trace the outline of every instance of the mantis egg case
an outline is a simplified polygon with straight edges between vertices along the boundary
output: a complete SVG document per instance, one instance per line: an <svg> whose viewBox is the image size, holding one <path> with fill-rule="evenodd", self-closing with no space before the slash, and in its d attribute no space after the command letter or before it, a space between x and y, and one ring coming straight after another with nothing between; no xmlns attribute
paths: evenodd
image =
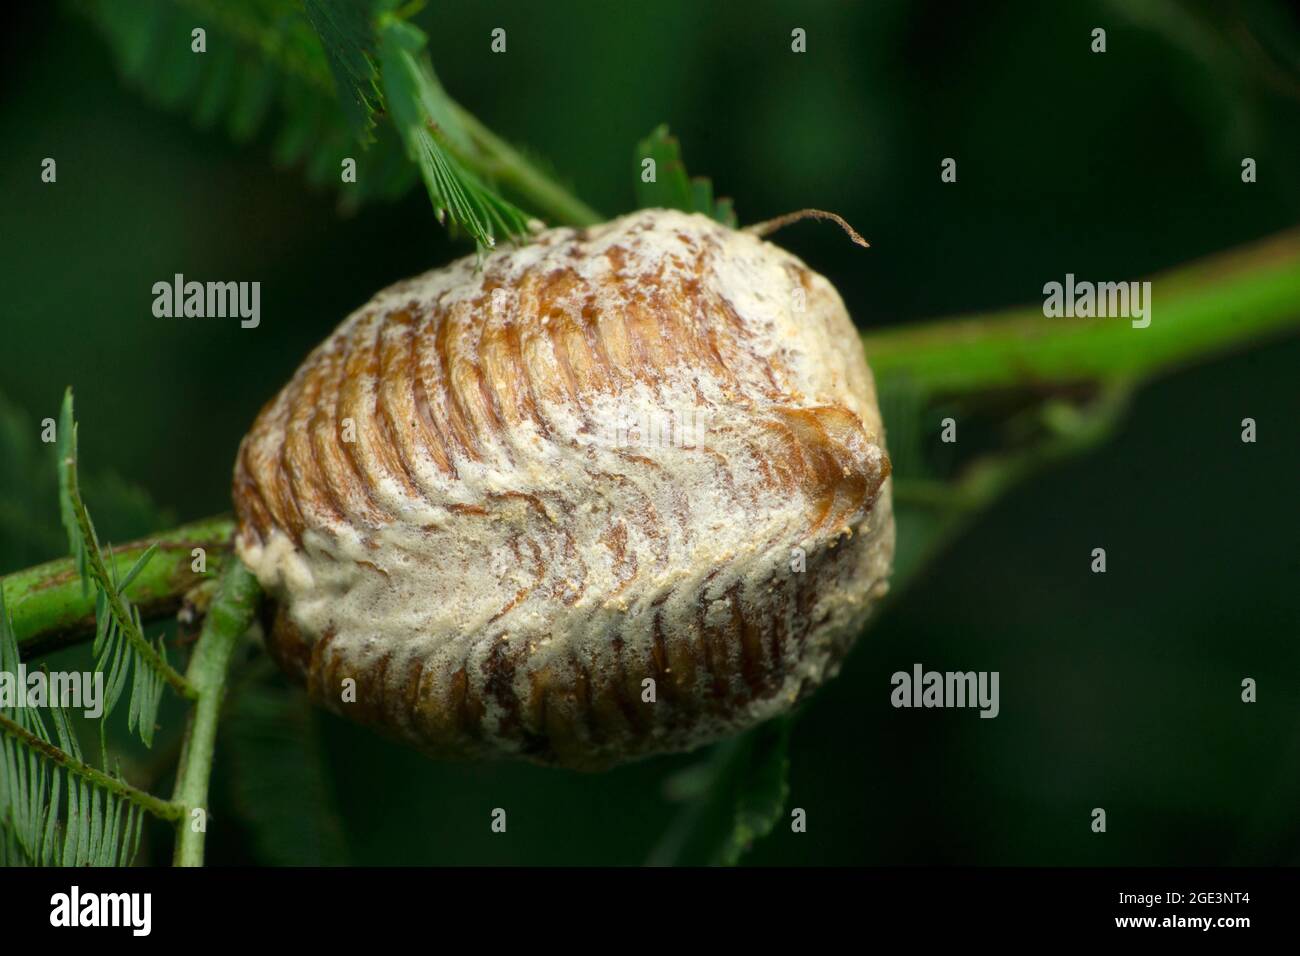
<svg viewBox="0 0 1300 956"><path fill-rule="evenodd" d="M269 651L325 707L403 737L433 754L464 757L509 756L592 770L637 756L693 748L785 711L831 676L887 587L894 537L887 457L874 387L858 336L833 285L777 246L697 215L649 209L587 230L547 230L525 246L467 258L381 291L312 352L285 388L263 409L240 448L234 479L238 553L274 600Z"/></svg>

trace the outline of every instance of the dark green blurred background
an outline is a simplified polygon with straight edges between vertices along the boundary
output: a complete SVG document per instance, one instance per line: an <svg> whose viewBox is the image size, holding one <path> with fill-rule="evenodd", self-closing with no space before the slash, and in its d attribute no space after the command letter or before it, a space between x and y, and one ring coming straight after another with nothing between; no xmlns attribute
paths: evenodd
<svg viewBox="0 0 1300 956"><path fill-rule="evenodd" d="M688 167L734 198L742 223L811 205L842 212L873 244L865 253L828 226L796 225L779 239L833 281L864 328L1033 301L1052 277L1132 278L1264 236L1300 221L1300 110L1295 9L1280 3L698 3L432 3L419 17L444 86L493 129L545 159L593 205L612 216L633 206L634 144L664 120L681 139ZM782 825L748 859L762 863L1300 863L1300 505L1297 498L1300 343L1294 338L1173 376L1144 391L1116 440L1090 458L1050 472L988 513L861 641L841 676L809 702L793 734L791 805L808 811L806 835ZM313 345L380 287L466 252L438 229L422 191L342 219L331 194L306 189L297 171L273 168L265 137L245 148L148 104L120 83L103 41L86 22L55 5L31 4L5 34L1 85L0 392L31 424L55 414L65 384L77 390L84 468L126 476L180 521L228 510L231 461L242 432ZM320 723L348 859L357 863L635 863L644 860L677 812L663 781L696 758L657 759L594 777L511 765L441 765L327 715ZM244 332L235 321L153 318L151 284L174 274L262 282L262 327ZM891 709L889 675L912 666L1001 671L1001 715ZM239 821L222 757L208 849L214 864L269 859ZM6 544L3 571L60 553L56 512L28 516L45 529ZM508 54L489 53L489 30L508 29ZM1260 442L1243 446L1238 422L1256 417ZM940 184L939 161L957 157L959 182ZM58 185L38 181L43 157L58 159ZM1108 53L1088 52L1092 27L1108 29ZM491 808L508 809L508 834L489 832ZM1240 183L1241 157L1258 160L1259 183ZM1089 574L1088 555L1106 547L1109 573ZM808 54L790 53L790 29L807 29ZM1108 833L1089 831L1091 808L1107 808ZM1258 680L1259 703L1240 703L1240 681ZM145 532L125 518L110 534Z"/></svg>

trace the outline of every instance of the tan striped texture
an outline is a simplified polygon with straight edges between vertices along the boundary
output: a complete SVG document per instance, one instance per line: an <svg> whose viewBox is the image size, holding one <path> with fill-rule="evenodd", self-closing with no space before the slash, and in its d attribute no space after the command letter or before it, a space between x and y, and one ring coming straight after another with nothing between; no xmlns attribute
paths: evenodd
<svg viewBox="0 0 1300 956"><path fill-rule="evenodd" d="M831 283L773 244L695 216L652 209L583 231L549 230L524 247L464 260L391 287L345 320L262 411L240 449L234 481L239 553L274 598L271 652L325 706L398 735L439 756L512 756L592 770L639 755L693 748L784 711L832 675L886 587L894 545L887 458L872 381L855 329Z"/></svg>

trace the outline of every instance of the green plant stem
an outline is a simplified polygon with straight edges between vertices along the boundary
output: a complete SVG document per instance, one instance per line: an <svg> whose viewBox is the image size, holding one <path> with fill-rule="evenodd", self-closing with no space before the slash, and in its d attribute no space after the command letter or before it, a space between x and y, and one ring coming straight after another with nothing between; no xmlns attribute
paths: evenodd
<svg viewBox="0 0 1300 956"><path fill-rule="evenodd" d="M230 661L235 647L251 625L260 601L261 591L255 578L240 561L234 559L228 562L187 671L187 679L197 691L198 701L191 713L182 750L173 801L182 808L183 816L179 823L174 863L179 866L201 866L203 862L208 792L219 715ZM198 826L192 813L197 809L203 810L203 827Z"/></svg>
<svg viewBox="0 0 1300 956"><path fill-rule="evenodd" d="M452 101L449 106L477 148L477 154L457 154L468 164L487 177L511 188L528 206L562 224L580 226L590 225L603 221L603 217L527 159L524 155L494 133L464 108Z"/></svg>
<svg viewBox="0 0 1300 956"><path fill-rule="evenodd" d="M4 715L0 714L0 731L11 735L49 762L63 767L70 773L105 791L111 792L132 802L161 819L179 821L184 810L180 804L163 800L82 762L59 748L43 740Z"/></svg>
<svg viewBox="0 0 1300 956"><path fill-rule="evenodd" d="M1231 350L1300 325L1300 230L1291 230L1242 248L1214 255L1152 277L1151 325L1136 329L1124 318L1047 318L1038 305L985 316L954 318L867 333L862 336L868 360L883 388L893 379L905 379L928 396L1014 387L1052 386L1119 377L1138 379Z"/></svg>
<svg viewBox="0 0 1300 956"><path fill-rule="evenodd" d="M152 539L135 542L113 549L111 560L120 579L155 540L160 547L150 562L124 593L146 621L174 614L187 591L219 573L229 547L234 522L228 517L218 517L185 525ZM25 660L77 642L93 634L95 626L95 595L84 590L74 559L64 558L11 574L1 579L20 651ZM202 575L192 570L194 548L205 549L207 569Z"/></svg>

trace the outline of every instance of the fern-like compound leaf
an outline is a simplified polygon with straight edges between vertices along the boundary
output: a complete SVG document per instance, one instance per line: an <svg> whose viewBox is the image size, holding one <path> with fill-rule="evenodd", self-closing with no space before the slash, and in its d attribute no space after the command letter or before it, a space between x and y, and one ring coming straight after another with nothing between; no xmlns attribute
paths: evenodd
<svg viewBox="0 0 1300 956"><path fill-rule="evenodd" d="M16 682L20 660L16 638L0 586L0 674L9 675L14 695L0 696L0 865L125 866L138 853L143 811L138 805L69 771L69 761L82 762L81 748L67 713L59 707L49 707L51 731L39 709L26 705L26 688ZM60 819L64 791L67 795L67 811Z"/></svg>
<svg viewBox="0 0 1300 956"><path fill-rule="evenodd" d="M235 142L246 142L268 128L273 159L282 166L299 166L312 186L338 188L340 205L346 212L374 199L392 199L404 194L416 181L416 171L404 157L404 145L388 125L373 122L382 104L372 67L374 55L356 43L359 22L369 19L371 2L297 4L291 0L147 0L84 0L77 4L106 39L123 79L157 107L189 113L200 128L224 130ZM341 164L349 158L356 163L355 181L343 181ZM193 51L193 29L205 29L205 53Z"/></svg>
<svg viewBox="0 0 1300 956"><path fill-rule="evenodd" d="M129 3L87 0L80 4L105 35L126 80L161 107L188 111L202 128L224 125L235 140L247 140L264 126L275 125L271 155L282 166L301 166L312 185L336 184L345 210L372 199L396 198L422 178L438 218L474 239L481 251L502 238L526 235L531 217L499 195L483 174L487 164L457 119L457 111L432 72L424 33L388 10L392 3L362 0L183 0L133 0ZM205 29L205 51L194 52L192 30ZM343 177L344 163L355 162L355 176ZM386 113L393 122L377 122Z"/></svg>
<svg viewBox="0 0 1300 956"><path fill-rule="evenodd" d="M104 717L113 711L120 699L130 675L131 689L128 726L147 746L151 746L163 684L169 680L184 687L184 680L171 668L161 639L149 640L144 633L140 615L126 597L125 590L157 551L154 547L146 551L120 580L116 572L116 562L105 562L92 520L81 496L77 474L77 427L74 416L72 390L67 390L61 412L57 440L60 499L60 510L84 587L96 590L96 631L93 646L96 671L104 675L105 688Z"/></svg>

